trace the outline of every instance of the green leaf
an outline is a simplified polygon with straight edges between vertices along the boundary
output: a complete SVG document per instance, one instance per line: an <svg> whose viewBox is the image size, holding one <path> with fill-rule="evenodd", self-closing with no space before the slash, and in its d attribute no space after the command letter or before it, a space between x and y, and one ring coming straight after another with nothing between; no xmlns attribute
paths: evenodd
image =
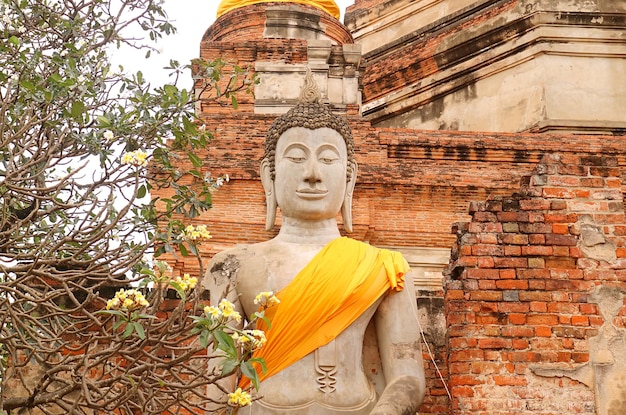
<svg viewBox="0 0 626 415"><path fill-rule="evenodd" d="M210 340L210 331L206 329L203 329L199 337L200 344L203 348L207 348L209 346Z"/></svg>
<svg viewBox="0 0 626 415"><path fill-rule="evenodd" d="M213 333L214 338L218 341L218 349L222 350L229 356L236 358L237 356L237 351L235 347L234 341L230 335L221 330L215 330Z"/></svg>
<svg viewBox="0 0 626 415"><path fill-rule="evenodd" d="M265 359L261 358L252 358L247 361L253 363L258 363L261 367L261 369L264 374L267 373L267 369L265 361Z"/></svg>
<svg viewBox="0 0 626 415"><path fill-rule="evenodd" d="M134 322L134 328L138 335L141 340L145 339L145 331L143 327L140 323L141 322Z"/></svg>
<svg viewBox="0 0 626 415"><path fill-rule="evenodd" d="M231 97L231 103L234 109L237 110L238 108L238 103L236 98L234 94Z"/></svg>
<svg viewBox="0 0 626 415"><path fill-rule="evenodd" d="M134 324L128 323L122 336L123 339L125 339L131 335L134 330Z"/></svg>
<svg viewBox="0 0 626 415"><path fill-rule="evenodd" d="M183 243L182 243L178 245L180 252L183 257L187 257L189 254L189 253L186 247Z"/></svg>
<svg viewBox="0 0 626 415"><path fill-rule="evenodd" d="M165 92L170 98L174 99L177 92L178 92L178 88L176 86L169 84L167 84L163 87Z"/></svg>
<svg viewBox="0 0 626 415"><path fill-rule="evenodd" d="M195 154L191 152L187 152L188 156L189 159L192 163L195 168L197 168L201 167L203 163L201 159Z"/></svg>
<svg viewBox="0 0 626 415"><path fill-rule="evenodd" d="M99 127L109 127L111 126L111 122L106 116L98 115L97 118L99 125Z"/></svg>
<svg viewBox="0 0 626 415"><path fill-rule="evenodd" d="M256 390L259 390L259 385L260 381L257 373L253 365L248 361L243 363L242 363L240 367L243 374L250 379L252 383Z"/></svg>
<svg viewBox="0 0 626 415"><path fill-rule="evenodd" d="M234 359L230 358L228 359L224 359L222 362L222 375L227 375L235 371L235 370L239 365L238 359Z"/></svg>
<svg viewBox="0 0 626 415"><path fill-rule="evenodd" d="M143 186L140 186L137 192L137 198L141 198L140 199L146 196L147 192L146 186L145 185L141 185Z"/></svg>
<svg viewBox="0 0 626 415"><path fill-rule="evenodd" d="M9 41L12 44L17 45L19 44L19 40L18 37L14 36L10 36Z"/></svg>
<svg viewBox="0 0 626 415"><path fill-rule="evenodd" d="M70 112L73 118L77 120L82 120L82 116L85 110L85 106L82 102L76 101L72 103L72 104Z"/></svg>

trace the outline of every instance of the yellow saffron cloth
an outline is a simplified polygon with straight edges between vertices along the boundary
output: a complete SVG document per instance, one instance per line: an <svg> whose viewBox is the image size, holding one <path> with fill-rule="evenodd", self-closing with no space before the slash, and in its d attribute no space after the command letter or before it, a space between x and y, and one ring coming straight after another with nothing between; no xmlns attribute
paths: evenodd
<svg viewBox="0 0 626 415"><path fill-rule="evenodd" d="M281 303L268 309L265 314L271 322L271 328L266 331L267 343L253 355L265 360L267 371L265 375L256 367L261 381L277 373L335 338L389 290L401 291L404 287L404 275L410 268L400 253L373 247L367 244L343 236L330 242L300 271L288 286L276 294ZM243 388L249 385L249 380L243 376L239 386ZM258 328L266 330L264 323L259 320Z"/></svg>
<svg viewBox="0 0 626 415"><path fill-rule="evenodd" d="M340 18L340 10L336 3L332 0L222 0L217 9L217 17L218 17L232 10L245 6L259 3L278 2L283 2L303 4L313 6L326 12L338 19Z"/></svg>

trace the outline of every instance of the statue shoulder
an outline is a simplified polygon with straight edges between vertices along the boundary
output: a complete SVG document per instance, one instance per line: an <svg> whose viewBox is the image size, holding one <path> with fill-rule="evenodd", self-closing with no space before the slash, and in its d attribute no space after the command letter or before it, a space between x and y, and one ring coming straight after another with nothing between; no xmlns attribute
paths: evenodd
<svg viewBox="0 0 626 415"><path fill-rule="evenodd" d="M220 298L228 298L235 295L237 286L242 274L247 274L249 270L253 270L259 266L258 262L263 258L263 243L258 244L243 244L227 249L216 254L209 262L203 284L204 288L209 290L211 300L216 300Z"/></svg>

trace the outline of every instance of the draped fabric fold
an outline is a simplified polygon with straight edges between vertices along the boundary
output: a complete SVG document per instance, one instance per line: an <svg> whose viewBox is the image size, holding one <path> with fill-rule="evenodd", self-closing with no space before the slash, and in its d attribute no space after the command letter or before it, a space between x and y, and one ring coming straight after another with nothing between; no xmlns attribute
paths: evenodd
<svg viewBox="0 0 626 415"><path fill-rule="evenodd" d="M259 3L278 2L283 2L303 4L313 6L324 11L338 19L340 18L340 10L336 3L332 0L222 0L217 10L217 17L218 17L232 10L245 6Z"/></svg>
<svg viewBox="0 0 626 415"><path fill-rule="evenodd" d="M330 242L300 271L288 286L275 295L280 299L280 304L266 310L266 316L270 319L271 328L266 331L267 343L253 355L264 359L267 367L267 373L263 374L259 371L261 380L272 376L335 338L389 290L401 291L404 287L404 275L408 270L408 265L400 253L377 248L364 243L344 237L340 237ZM240 383L240 387L245 387L250 383L246 377ZM264 329L262 321L258 327Z"/></svg>

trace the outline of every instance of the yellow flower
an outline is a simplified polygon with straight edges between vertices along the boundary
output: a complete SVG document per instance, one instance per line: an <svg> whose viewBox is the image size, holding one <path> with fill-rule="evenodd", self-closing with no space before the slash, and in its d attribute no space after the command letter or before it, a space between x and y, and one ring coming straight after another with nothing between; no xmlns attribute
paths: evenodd
<svg viewBox="0 0 626 415"><path fill-rule="evenodd" d="M190 277L190 274L186 273L185 273L182 278L180 276L175 279L174 281L180 285L183 290L193 289L197 285L198 279L195 277Z"/></svg>
<svg viewBox="0 0 626 415"><path fill-rule="evenodd" d="M238 312L234 310L234 305L229 301L225 299L222 299L219 304L218 306L222 313L224 317L229 318L231 318L239 323L240 321L241 323L241 316Z"/></svg>
<svg viewBox="0 0 626 415"><path fill-rule="evenodd" d="M212 236L206 226L207 225L199 225L195 227L192 225L188 225L179 235L179 239L190 241L202 241L207 240L212 238Z"/></svg>
<svg viewBox="0 0 626 415"><path fill-rule="evenodd" d="M123 155L121 160L121 164L130 164L134 166L139 166L143 167L147 166L147 153L141 150L137 150L128 152Z"/></svg>
<svg viewBox="0 0 626 415"><path fill-rule="evenodd" d="M218 307L210 306L205 306L204 309L204 313L209 317L210 317L215 320L221 317L222 313L220 309Z"/></svg>
<svg viewBox="0 0 626 415"><path fill-rule="evenodd" d="M114 298L107 301L106 309L110 309L126 311L133 311L149 305L149 303L141 292L137 290L133 289L127 290L121 289L116 293Z"/></svg>
<svg viewBox="0 0 626 415"><path fill-rule="evenodd" d="M261 292L256 296L254 300L254 304L259 304L260 308L264 310L272 306L280 303L280 301L273 293L273 291L267 291L265 292Z"/></svg>
<svg viewBox="0 0 626 415"><path fill-rule="evenodd" d="M228 402L230 405L242 407L244 406L251 405L252 401L250 394L238 387L234 393L229 393L229 397Z"/></svg>

